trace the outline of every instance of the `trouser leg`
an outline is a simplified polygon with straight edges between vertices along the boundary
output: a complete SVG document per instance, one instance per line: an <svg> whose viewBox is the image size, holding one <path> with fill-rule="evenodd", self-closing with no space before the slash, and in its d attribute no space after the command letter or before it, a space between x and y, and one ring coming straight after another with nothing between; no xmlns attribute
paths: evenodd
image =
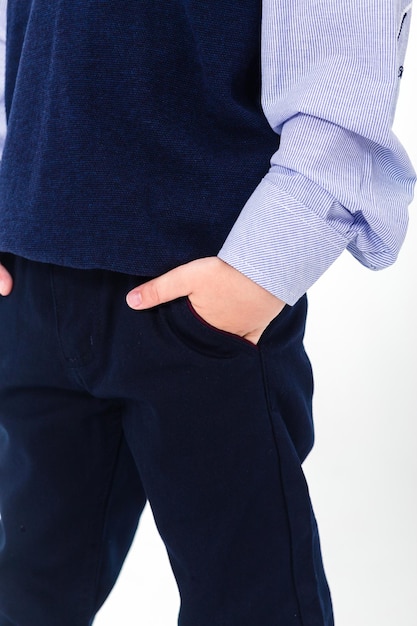
<svg viewBox="0 0 417 626"><path fill-rule="evenodd" d="M207 326L190 310L186 300L179 300L147 313L124 310L113 334L114 346L124 346L122 359L113 358L111 382L115 393L127 398L124 426L127 440L136 462L160 532L165 543L180 590L181 608L179 622L180 626L287 626L331 626L333 622L330 598L321 560L317 530L301 465L312 444L311 398L312 390L311 370L302 346L305 315L305 301L285 310L264 334L258 349L240 339Z"/></svg>
<svg viewBox="0 0 417 626"><path fill-rule="evenodd" d="M133 536L145 499L141 483L123 434L120 401L95 398L85 392L62 360L56 334L56 319L51 295L49 270L43 266L12 261L10 268L14 273L15 285L12 295L0 301L0 593L0 626L87 626L114 583Z"/></svg>

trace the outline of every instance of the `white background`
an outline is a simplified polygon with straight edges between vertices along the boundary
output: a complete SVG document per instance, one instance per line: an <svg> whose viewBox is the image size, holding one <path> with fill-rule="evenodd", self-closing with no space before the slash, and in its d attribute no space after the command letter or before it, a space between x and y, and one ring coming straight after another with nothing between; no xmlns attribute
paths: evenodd
<svg viewBox="0 0 417 626"><path fill-rule="evenodd" d="M332 592L337 626L417 626L417 517L416 494L417 458L416 450L417 386L416 350L417 204L413 202L409 234L399 259L392 268L376 274L363 268L346 252L311 290L306 344L315 372L315 404L316 446L304 465L320 529L325 565ZM179 602L176 586L148 508L142 519L136 539L116 587L95 621L95 626L175 626ZM417 166L417 95L414 87L417 80L417 19L414 15L394 129Z"/></svg>

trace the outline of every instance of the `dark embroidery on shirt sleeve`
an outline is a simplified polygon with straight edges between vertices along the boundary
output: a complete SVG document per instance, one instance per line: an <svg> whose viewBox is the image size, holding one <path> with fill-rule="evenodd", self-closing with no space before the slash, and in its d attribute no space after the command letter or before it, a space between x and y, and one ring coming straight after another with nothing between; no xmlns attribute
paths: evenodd
<svg viewBox="0 0 417 626"><path fill-rule="evenodd" d="M405 12L402 19L400 26L400 28L398 34L397 39L399 39L404 25L405 20L408 14L408 12Z"/></svg>
<svg viewBox="0 0 417 626"><path fill-rule="evenodd" d="M398 78L401 78L403 74L404 68L402 65L399 67L398 74Z"/></svg>

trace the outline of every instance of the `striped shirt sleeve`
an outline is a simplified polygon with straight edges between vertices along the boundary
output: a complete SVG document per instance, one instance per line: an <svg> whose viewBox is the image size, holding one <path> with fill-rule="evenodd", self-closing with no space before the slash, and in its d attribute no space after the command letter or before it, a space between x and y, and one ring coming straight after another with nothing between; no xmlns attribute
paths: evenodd
<svg viewBox="0 0 417 626"><path fill-rule="evenodd" d="M269 124L281 137L279 150L272 156L270 170L249 199L219 253L219 257L289 304L294 304L346 248L362 263L372 269L381 269L393 263L403 242L407 226L408 206L412 199L415 173L404 149L391 130L404 63L411 13L410 0L358 0L354 2L302 0L264 0L262 27L262 106Z"/></svg>

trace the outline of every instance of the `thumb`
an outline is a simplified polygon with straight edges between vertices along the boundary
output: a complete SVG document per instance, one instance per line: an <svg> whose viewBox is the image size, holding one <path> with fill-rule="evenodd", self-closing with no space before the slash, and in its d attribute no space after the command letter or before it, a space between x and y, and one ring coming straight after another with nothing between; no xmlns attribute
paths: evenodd
<svg viewBox="0 0 417 626"><path fill-rule="evenodd" d="M192 262L191 263L179 266L168 272L156 278L146 282L130 291L126 297L127 304L133 309L138 310L147 309L189 294L191 290L190 287L191 282L190 278Z"/></svg>

